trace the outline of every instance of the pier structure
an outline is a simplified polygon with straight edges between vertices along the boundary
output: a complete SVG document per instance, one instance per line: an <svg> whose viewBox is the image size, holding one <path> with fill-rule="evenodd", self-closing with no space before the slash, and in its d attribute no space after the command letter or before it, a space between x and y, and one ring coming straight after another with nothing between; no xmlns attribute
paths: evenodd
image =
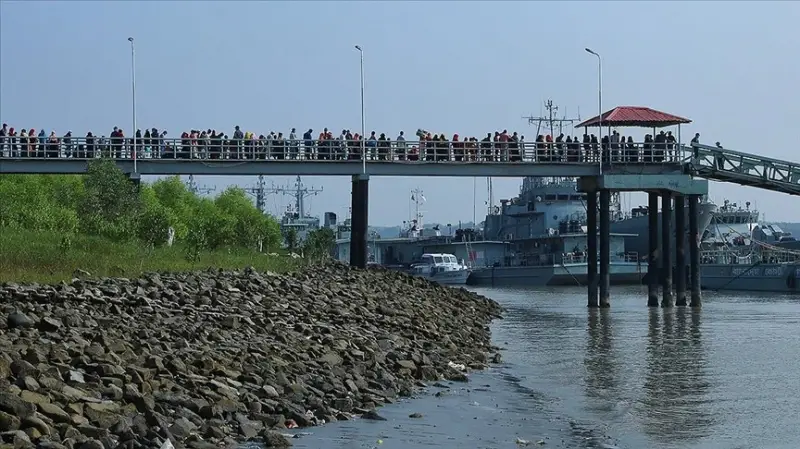
<svg viewBox="0 0 800 449"><path fill-rule="evenodd" d="M588 213L587 232L588 236L587 259L588 307L610 308L610 199L613 192L638 191L648 192L648 227L649 247L647 280L648 284L647 304L651 307L659 307L658 294L659 280L661 285L661 307L686 306L685 242L685 205L688 198L691 213L696 215L689 219L692 235L699 234L697 202L701 196L708 194L708 180L694 179L687 170L680 173L662 173L644 176L631 170L625 173L603 171L597 176L579 178L579 190L588 195L587 207ZM651 150L663 152L666 157L675 147L669 143L680 140L680 125L691 122L687 119L647 108L617 108L578 124L578 128L608 127L608 157L625 153L629 148L627 144L612 128L633 127L652 129L653 133L647 137ZM699 283L699 251L698 256L690 259L691 271L698 273L698 279L691 278L698 288L692 288L692 307L700 307L701 303ZM657 129L677 125L677 135L674 139L663 131L657 136ZM658 231L658 205L661 198L661 236ZM676 272L677 280L673 280L673 260L677 261ZM671 228L675 212L675 229ZM675 248L671 247L674 233ZM597 252L599 239L599 257ZM599 210L597 199L599 195ZM597 268L599 258L599 273Z"/></svg>
<svg viewBox="0 0 800 449"><path fill-rule="evenodd" d="M689 306L700 307L700 234L698 214L700 197L708 192L708 179L800 195L800 164L695 143L680 144L680 130L675 141L646 138L644 142L621 141L611 128L634 126L657 129L689 122L689 120L647 108L618 107L582 123L578 127L608 127L609 142L470 142L386 141L380 146L363 148L358 141L296 141L277 145L230 140L202 146L181 139L151 139L147 158L139 157L141 145L122 139L101 142L74 137L67 141L57 138L47 144L46 151L34 143L26 146L8 138L0 141L0 174L82 174L87 172L90 162L98 158L110 159L136 183L145 175L261 176L352 176L351 264L357 267L367 267L369 180L373 176L506 177L567 177L579 179L579 190L586 194L588 212L588 306L609 307L611 303L609 254L610 226L609 200L614 192L641 191L649 194L648 306L659 306L659 283L662 291L661 306L687 306L685 251L686 221L683 217L688 203L689 283ZM659 200L662 208L661 236L658 216ZM673 260L679 262L672 279ZM672 212L678 213L672 230ZM72 157L62 156L66 147ZM673 248L673 231L677 237Z"/></svg>
<svg viewBox="0 0 800 449"><path fill-rule="evenodd" d="M610 307L610 260L609 251L610 231L610 216L608 207L610 195L615 192L630 192L643 191L649 194L649 245L648 272L646 277L648 284L648 306L659 307L659 282L661 286L662 299L660 303L661 307L686 306L686 281L685 268L680 269L686 232L684 219L675 216L676 229L672 230L673 210L672 203L689 203L689 236L699 236L698 206L700 198L708 193L708 181L681 174L675 175L666 174L649 176L606 174L595 177L580 177L578 189L588 195L587 209L598 213L588 213L587 231L588 243L587 247L588 271L588 307ZM699 280L699 238L690 237L691 307L700 307L701 303ZM673 251L678 253L674 260L678 261L676 272L683 277L683 283L679 278L675 284L675 291L673 295ZM658 231L658 202L661 198L661 236ZM685 208L678 205L675 210L685 214ZM675 244L673 249L673 230L675 234ZM597 260L600 264L598 273Z"/></svg>

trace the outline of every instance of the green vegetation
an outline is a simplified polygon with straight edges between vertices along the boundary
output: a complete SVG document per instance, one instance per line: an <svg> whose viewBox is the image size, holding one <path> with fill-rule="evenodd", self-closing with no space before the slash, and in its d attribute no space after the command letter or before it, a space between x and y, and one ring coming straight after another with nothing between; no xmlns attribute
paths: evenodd
<svg viewBox="0 0 800 449"><path fill-rule="evenodd" d="M210 268L240 268L251 266L261 270L282 271L294 268L305 261L286 256L281 250L282 236L276 220L259 212L241 188L229 188L213 199L200 197L189 190L178 177L164 178L151 184L143 183L137 188L110 160L99 160L91 163L86 176L52 175L5 175L0 178L0 281L30 281L49 282L71 278L76 270L84 270L96 276L134 276L146 271L178 271ZM329 256L334 241L330 229L311 233L301 249L310 261ZM174 230L174 245L168 245L170 227Z"/></svg>

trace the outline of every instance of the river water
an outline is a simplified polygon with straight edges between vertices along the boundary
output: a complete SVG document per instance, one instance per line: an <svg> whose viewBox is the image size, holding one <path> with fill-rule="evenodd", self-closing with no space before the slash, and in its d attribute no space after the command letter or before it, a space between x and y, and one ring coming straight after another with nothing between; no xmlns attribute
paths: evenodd
<svg viewBox="0 0 800 449"><path fill-rule="evenodd" d="M492 324L494 342L503 348L503 363L484 372L472 374L470 384L454 384L437 397L432 394L443 389L432 387L418 398L383 407L379 411L388 421L352 420L306 430L310 433L292 440L296 448L332 449L359 448L513 448L528 441L531 447L594 448L800 448L800 426L795 425L800 408L800 297L773 295L761 297L705 293L702 311L680 308L664 310L646 308L646 287L612 288L612 309L587 310L584 289L474 289L506 306L505 318ZM422 413L422 419L409 419L410 413Z"/></svg>

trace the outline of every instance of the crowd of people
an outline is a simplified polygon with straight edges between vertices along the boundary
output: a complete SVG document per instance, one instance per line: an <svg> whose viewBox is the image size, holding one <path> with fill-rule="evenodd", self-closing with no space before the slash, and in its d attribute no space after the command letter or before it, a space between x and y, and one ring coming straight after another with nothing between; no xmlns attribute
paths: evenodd
<svg viewBox="0 0 800 449"><path fill-rule="evenodd" d="M661 162L678 157L678 145L672 133L662 131L655 136L647 134L642 142L635 142L631 136L625 137L614 131L598 139L596 135L585 132L582 137L538 135L534 142L526 142L524 136L506 130L489 133L482 139L455 134L451 137L418 129L413 140L407 140L402 130L395 139L387 138L386 134L373 132L366 138L345 128L336 138L327 127L317 135L310 128L299 137L295 127L285 136L282 132L257 135L236 126L231 135L211 129L185 131L177 138L169 137L167 131L154 128L136 131L134 136L127 136L122 128L114 127L108 137L87 132L85 137L74 137L71 131L60 136L51 131L10 127L4 123L0 129L0 158L74 158L89 159L98 157L151 159L167 158L171 159L266 160L361 160L363 151L368 160L391 161L452 161L517 162L528 161L551 162L592 162L601 160L616 162Z"/></svg>

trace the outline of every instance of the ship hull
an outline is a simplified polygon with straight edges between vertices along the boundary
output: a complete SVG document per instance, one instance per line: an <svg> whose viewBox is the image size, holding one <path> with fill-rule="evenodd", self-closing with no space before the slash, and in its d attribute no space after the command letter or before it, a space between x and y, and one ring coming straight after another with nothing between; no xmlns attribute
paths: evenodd
<svg viewBox="0 0 800 449"><path fill-rule="evenodd" d="M507 267L494 267L474 269L468 280L469 285L495 286L587 286L587 263L552 266L529 266ZM648 267L645 263L640 264L626 262L624 263L612 263L610 267L610 279L612 285L635 285L641 284Z"/></svg>
<svg viewBox="0 0 800 449"><path fill-rule="evenodd" d="M701 288L705 290L747 292L767 292L800 294L800 264L771 264L745 265L713 264L702 264L701 269Z"/></svg>
<svg viewBox="0 0 800 449"><path fill-rule="evenodd" d="M636 234L624 237L626 252L638 254L640 258L646 260L649 253L649 218L647 215L629 218L616 222L612 222L610 228L612 233L629 234ZM716 209L715 205L708 203L699 204L698 228L699 226L701 236L711 223L713 213ZM686 250L685 255L686 259L685 264L689 264L689 244L688 227L689 223L688 206L685 208L686 214L685 221L686 227L685 246ZM675 241L675 219L673 215L672 224L672 239L671 244L674 255ZM662 224L661 211L658 214L658 238L661 239L662 233ZM673 264L676 259L673 255Z"/></svg>
<svg viewBox="0 0 800 449"><path fill-rule="evenodd" d="M418 276L443 285L466 285L470 274L470 270L462 270L458 271L453 271L439 272L432 275L420 275Z"/></svg>

